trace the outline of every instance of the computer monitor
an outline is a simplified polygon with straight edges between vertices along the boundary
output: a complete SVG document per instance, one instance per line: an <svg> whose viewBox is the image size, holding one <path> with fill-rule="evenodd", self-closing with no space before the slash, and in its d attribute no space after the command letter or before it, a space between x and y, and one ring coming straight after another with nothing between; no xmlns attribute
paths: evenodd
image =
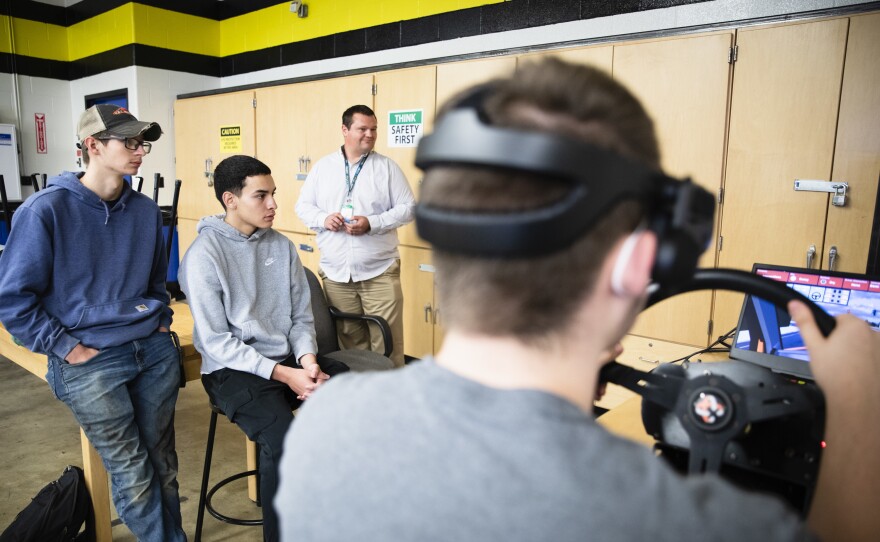
<svg viewBox="0 0 880 542"><path fill-rule="evenodd" d="M778 372L809 380L813 379L809 363L810 359L797 325L790 318L785 310L755 296L747 295L744 300L730 356L734 359L756 364ZM782 282L806 296L832 316L848 313L863 319L876 331L880 331L880 278L856 273L838 272L764 264L754 264L753 272L763 277Z"/></svg>

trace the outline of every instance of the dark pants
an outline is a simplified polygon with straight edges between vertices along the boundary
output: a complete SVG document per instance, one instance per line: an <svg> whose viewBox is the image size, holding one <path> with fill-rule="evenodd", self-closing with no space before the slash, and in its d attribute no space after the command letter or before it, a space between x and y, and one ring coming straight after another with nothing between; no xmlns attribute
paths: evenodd
<svg viewBox="0 0 880 542"><path fill-rule="evenodd" d="M266 379L249 373L228 369L222 369L202 376L202 382L212 402L253 441L259 445L260 452L259 459L260 491L262 504L264 541L279 541L278 518L272 506L278 483L278 466L282 453L284 437L293 419L292 411L299 407L302 402L296 398L296 393L283 383ZM331 377L349 370L348 366L340 362L319 357L318 362L322 370ZM281 363L291 367L297 367L295 359L291 357Z"/></svg>

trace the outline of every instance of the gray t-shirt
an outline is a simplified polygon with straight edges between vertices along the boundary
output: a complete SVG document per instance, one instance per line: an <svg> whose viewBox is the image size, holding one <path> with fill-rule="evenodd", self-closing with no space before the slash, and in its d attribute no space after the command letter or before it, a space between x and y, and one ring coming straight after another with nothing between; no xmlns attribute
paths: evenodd
<svg viewBox="0 0 880 542"><path fill-rule="evenodd" d="M742 492L715 476L682 478L644 447L612 435L575 405L555 395L535 390L500 390L472 382L426 360L396 371L338 376L306 402L286 438L275 505L280 517L283 541L429 541L472 540L476 541L693 540L813 540L797 516L775 498Z"/></svg>

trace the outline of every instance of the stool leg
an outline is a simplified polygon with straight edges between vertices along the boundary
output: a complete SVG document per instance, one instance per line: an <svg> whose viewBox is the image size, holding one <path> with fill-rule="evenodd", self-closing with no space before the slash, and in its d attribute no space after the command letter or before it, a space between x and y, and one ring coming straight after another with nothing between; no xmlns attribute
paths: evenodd
<svg viewBox="0 0 880 542"><path fill-rule="evenodd" d="M256 483L255 482L256 495L256 499L255 503L258 507L262 506L261 498L260 471L260 448L259 444L256 444L256 469L257 473L255 477Z"/></svg>
<svg viewBox="0 0 880 542"><path fill-rule="evenodd" d="M205 505L214 442L218 415L212 409L205 457L202 481L200 490L197 517L197 521L195 533L194 542L200 542L204 517Z"/></svg>

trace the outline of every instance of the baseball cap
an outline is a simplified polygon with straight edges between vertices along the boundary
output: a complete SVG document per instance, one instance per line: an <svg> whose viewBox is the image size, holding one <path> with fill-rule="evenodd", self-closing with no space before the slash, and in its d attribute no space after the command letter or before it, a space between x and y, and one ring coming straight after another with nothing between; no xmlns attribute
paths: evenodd
<svg viewBox="0 0 880 542"><path fill-rule="evenodd" d="M126 108L111 104L99 104L87 109L80 118L77 131L80 141L90 136L102 135L131 138L143 135L144 141L156 141L163 133L160 126L154 122L142 122L137 120Z"/></svg>

